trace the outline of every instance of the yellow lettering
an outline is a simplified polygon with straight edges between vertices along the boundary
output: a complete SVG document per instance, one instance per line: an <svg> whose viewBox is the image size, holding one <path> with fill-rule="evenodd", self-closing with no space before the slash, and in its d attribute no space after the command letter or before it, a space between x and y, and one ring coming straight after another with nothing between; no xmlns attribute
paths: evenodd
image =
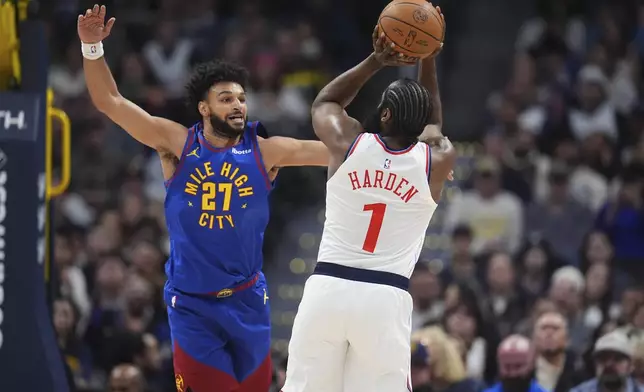
<svg viewBox="0 0 644 392"><path fill-rule="evenodd" d="M215 174L212 169L211 165L211 161L210 163L209 161L204 163L204 168L207 176L209 177L214 175Z"/></svg>
<svg viewBox="0 0 644 392"><path fill-rule="evenodd" d="M225 161L222 165L220 173L221 176L228 177L230 173L232 166L230 163L226 162Z"/></svg>
<svg viewBox="0 0 644 392"><path fill-rule="evenodd" d="M234 180L234 184L238 187L242 186L243 185L247 182L248 178L245 174L243 174L236 179Z"/></svg>
<svg viewBox="0 0 644 392"><path fill-rule="evenodd" d="M224 216L225 218L229 223L231 227L235 227L234 226L233 220L231 215L226 215Z"/></svg>
<svg viewBox="0 0 644 392"><path fill-rule="evenodd" d="M229 179L233 180L236 176L239 171L239 168L235 168L235 169L231 175L230 175Z"/></svg>
<svg viewBox="0 0 644 392"><path fill-rule="evenodd" d="M239 188L238 190L238 194L240 197L244 197L253 195L253 188L251 187L246 187L244 188Z"/></svg>
<svg viewBox="0 0 644 392"><path fill-rule="evenodd" d="M224 199L223 204L222 211L229 211L230 209L231 198L232 190L232 183L219 183L218 186L218 191L224 193Z"/></svg>
<svg viewBox="0 0 644 392"><path fill-rule="evenodd" d="M206 182L202 184L202 192L203 190L202 199L202 210L207 211L214 211L216 208L215 198L216 196L216 185L211 182Z"/></svg>
<svg viewBox="0 0 644 392"><path fill-rule="evenodd" d="M203 174L199 168L195 168L195 171L197 175L198 175L200 180L204 180L208 177L204 174Z"/></svg>
<svg viewBox="0 0 644 392"><path fill-rule="evenodd" d="M198 188L197 185L189 182L187 182L186 185L184 192L191 195L196 196Z"/></svg>
<svg viewBox="0 0 644 392"><path fill-rule="evenodd" d="M198 222L200 226L206 228L211 229L222 229L230 227L233 228L235 227L234 222L232 215L216 215L204 212L200 216Z"/></svg>
<svg viewBox="0 0 644 392"><path fill-rule="evenodd" d="M205 212L201 214L199 220L199 225L203 227L209 226L208 225L209 219L209 215Z"/></svg>
<svg viewBox="0 0 644 392"><path fill-rule="evenodd" d="M196 174L190 174L190 178L195 182L197 183L195 184L201 184L202 181L196 176L194 175Z"/></svg>

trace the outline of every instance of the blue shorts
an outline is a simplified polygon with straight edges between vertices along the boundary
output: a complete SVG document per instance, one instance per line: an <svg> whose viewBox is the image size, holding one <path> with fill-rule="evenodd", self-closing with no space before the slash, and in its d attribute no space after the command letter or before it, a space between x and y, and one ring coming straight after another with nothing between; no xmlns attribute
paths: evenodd
<svg viewBox="0 0 644 392"><path fill-rule="evenodd" d="M174 355L175 380L178 392L211 392L246 391L261 392L268 391L272 377L272 367L270 359L270 311L264 275L260 273L259 278L254 284L225 298L218 298L214 296L189 294L176 290L166 281L164 296L168 311Z"/></svg>

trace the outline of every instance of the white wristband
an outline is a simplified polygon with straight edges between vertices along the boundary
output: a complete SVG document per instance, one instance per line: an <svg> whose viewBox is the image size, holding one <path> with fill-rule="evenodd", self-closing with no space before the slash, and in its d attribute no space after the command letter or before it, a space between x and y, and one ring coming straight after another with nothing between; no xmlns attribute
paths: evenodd
<svg viewBox="0 0 644 392"><path fill-rule="evenodd" d="M85 43L82 43L81 48L83 57L90 60L96 60L102 57L104 54L103 44L100 40L98 43L89 44Z"/></svg>

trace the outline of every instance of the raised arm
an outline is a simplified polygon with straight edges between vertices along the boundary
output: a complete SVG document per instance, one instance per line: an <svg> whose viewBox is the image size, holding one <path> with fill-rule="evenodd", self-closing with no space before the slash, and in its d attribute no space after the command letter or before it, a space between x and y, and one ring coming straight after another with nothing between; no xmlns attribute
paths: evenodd
<svg viewBox="0 0 644 392"><path fill-rule="evenodd" d="M363 130L360 123L346 113L345 108L349 105L366 82L378 71L386 65L411 65L414 61L409 61L406 57L395 52L393 43L386 43L384 34L378 35L377 27L374 31L374 52L359 64L337 77L321 90L312 105L311 111L313 126L316 134L329 149L333 155L344 156L357 135Z"/></svg>
<svg viewBox="0 0 644 392"><path fill-rule="evenodd" d="M432 98L432 112L430 124L426 126L424 132L419 136L419 140L430 145L432 152L431 170L430 179L430 187L433 197L437 202L440 198L445 180L451 179L453 170L457 157L456 150L448 138L443 135L442 130L443 119L442 114L442 108L435 61L436 55L432 55L422 60L419 67L418 77L421 84L429 90ZM437 9L444 23L444 19L439 6Z"/></svg>
<svg viewBox="0 0 644 392"><path fill-rule="evenodd" d="M330 157L329 150L321 141L301 140L287 137L274 136L266 139L258 138L258 139L264 162L268 170L275 168L294 166L328 166Z"/></svg>
<svg viewBox="0 0 644 392"><path fill-rule="evenodd" d="M88 9L84 15L79 15L77 28L82 44L84 73L90 96L95 107L124 129L133 137L140 142L158 151L169 152L179 157L187 135L187 129L181 125L173 121L151 115L127 99L120 95L113 77L104 58L102 40L108 37L116 19L111 17L105 24L106 7L95 5L92 10Z"/></svg>

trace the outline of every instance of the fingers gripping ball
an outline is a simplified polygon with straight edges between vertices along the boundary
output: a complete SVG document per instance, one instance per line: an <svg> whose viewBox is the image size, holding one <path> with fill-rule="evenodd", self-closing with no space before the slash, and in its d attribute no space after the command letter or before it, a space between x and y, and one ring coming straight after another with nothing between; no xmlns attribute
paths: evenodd
<svg viewBox="0 0 644 392"><path fill-rule="evenodd" d="M396 50L409 56L424 58L434 53L442 47L445 34L445 22L442 15L432 4L425 0L393 0L382 12L378 21L379 30L385 33L387 39L396 44Z"/></svg>

